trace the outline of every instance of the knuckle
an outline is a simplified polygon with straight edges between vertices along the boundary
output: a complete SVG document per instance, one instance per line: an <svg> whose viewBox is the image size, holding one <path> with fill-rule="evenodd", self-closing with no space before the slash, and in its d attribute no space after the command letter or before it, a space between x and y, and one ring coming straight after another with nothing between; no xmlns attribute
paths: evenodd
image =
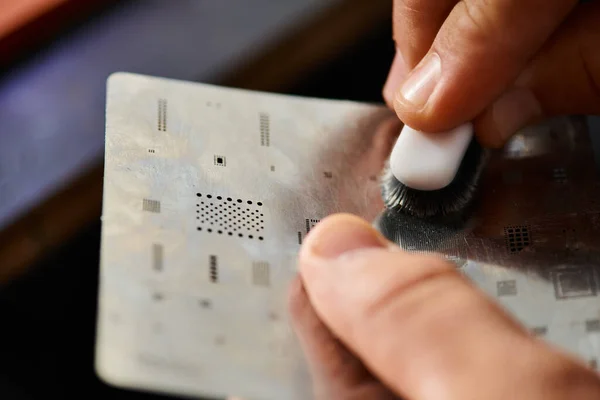
<svg viewBox="0 0 600 400"><path fill-rule="evenodd" d="M408 17L417 16L424 14L426 12L423 8L423 0L394 0L394 13L395 17L404 19Z"/></svg>
<svg viewBox="0 0 600 400"><path fill-rule="evenodd" d="M395 42L399 42L404 39L407 33L411 30L416 27L415 21L419 22L425 20L429 14L428 12L431 7L426 6L432 3L430 0L394 0L393 19L393 37Z"/></svg>
<svg viewBox="0 0 600 400"><path fill-rule="evenodd" d="M512 33L514 26L518 24L516 20L518 16L514 18L509 17L512 13L509 8L514 7L509 3L515 3L511 0L461 0L456 6L456 10L459 17L456 25L457 31L453 34L463 36L474 49L480 49L486 53L494 52L503 54L507 57L511 57L514 50L519 48L518 41Z"/></svg>
<svg viewBox="0 0 600 400"><path fill-rule="evenodd" d="M498 36L499 30L497 26L497 21L495 16L494 7L489 6L489 1L462 0L457 4L457 8L460 12L461 18L459 21L459 26L461 30L469 34L470 37L489 42Z"/></svg>

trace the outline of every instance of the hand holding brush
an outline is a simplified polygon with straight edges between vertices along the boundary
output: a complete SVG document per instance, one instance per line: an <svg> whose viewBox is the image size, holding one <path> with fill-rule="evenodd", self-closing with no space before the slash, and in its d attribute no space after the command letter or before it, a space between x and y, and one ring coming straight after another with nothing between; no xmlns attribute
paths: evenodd
<svg viewBox="0 0 600 400"><path fill-rule="evenodd" d="M596 76L600 66L599 37L600 9L596 1L578 5L576 0L546 1L516 1L396 0L394 7L394 35L397 51L383 94L387 103L406 125L392 153L389 170L384 177L383 196L388 207L422 217L433 217L459 211L468 205L474 194L481 169L485 163L485 148L502 146L518 130L545 117L570 114L592 114L600 112L600 79Z"/></svg>

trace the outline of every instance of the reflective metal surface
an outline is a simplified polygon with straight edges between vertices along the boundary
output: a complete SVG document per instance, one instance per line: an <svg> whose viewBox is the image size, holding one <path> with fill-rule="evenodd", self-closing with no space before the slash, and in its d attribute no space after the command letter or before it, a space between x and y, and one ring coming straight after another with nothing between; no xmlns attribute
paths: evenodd
<svg viewBox="0 0 600 400"><path fill-rule="evenodd" d="M384 107L346 102L296 98L118 73L111 78L108 91L104 201L96 368L103 379L115 385L182 394L221 397L233 394L249 399L309 399L310 379L286 312L286 290L296 273L296 255L306 234L322 218L334 212L352 212L369 220L408 250L438 252L455 261L462 271L516 315L525 324L550 341L592 362L600 355L599 253L600 247L600 187L585 126L578 119L558 120L524 133L514 141L508 153L495 153L483 175L475 210L457 221L424 221L384 211L378 180L400 127L394 115Z"/></svg>

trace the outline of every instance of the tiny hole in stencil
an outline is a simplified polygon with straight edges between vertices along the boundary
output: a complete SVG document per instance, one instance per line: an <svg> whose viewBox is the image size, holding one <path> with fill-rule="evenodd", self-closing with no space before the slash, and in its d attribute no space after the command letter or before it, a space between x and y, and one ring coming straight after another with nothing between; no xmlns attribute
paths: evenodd
<svg viewBox="0 0 600 400"><path fill-rule="evenodd" d="M201 299L200 302L201 307L206 308L208 308L207 309L212 307L212 304L210 300L206 299Z"/></svg>

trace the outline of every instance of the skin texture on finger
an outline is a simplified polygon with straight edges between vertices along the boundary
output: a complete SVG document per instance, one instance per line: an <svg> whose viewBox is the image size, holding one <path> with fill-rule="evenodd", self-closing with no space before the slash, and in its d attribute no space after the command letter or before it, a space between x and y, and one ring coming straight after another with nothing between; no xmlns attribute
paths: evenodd
<svg viewBox="0 0 600 400"><path fill-rule="evenodd" d="M458 0L394 0L393 9L393 32L396 49L396 54L383 90L383 96L388 106L393 108L394 98L395 93L405 79L411 69L412 70L428 51L444 21Z"/></svg>
<svg viewBox="0 0 600 400"><path fill-rule="evenodd" d="M414 68L421 59L425 56L432 44L440 28L458 0L394 0L393 17L393 32L397 50L402 53L404 61L409 69Z"/></svg>
<svg viewBox="0 0 600 400"><path fill-rule="evenodd" d="M534 400L592 399L600 395L600 381L595 373L579 363L561 354L534 338L446 262L434 257L407 254L389 244L367 224L354 217L341 215L328 218L310 232L301 252L300 269L309 298L320 318L336 336L362 360L369 370L400 395L411 400L495 399Z"/></svg>
<svg viewBox="0 0 600 400"><path fill-rule="evenodd" d="M505 91L575 6L577 0L462 0L456 4L441 27L428 54L409 76L397 93L395 100L395 109L401 120L416 129L428 132L446 131L472 120Z"/></svg>
<svg viewBox="0 0 600 400"><path fill-rule="evenodd" d="M390 400L398 398L367 370L359 359L349 352L346 347L333 336L329 330L320 320L314 310L303 287L301 279L297 277L290 287L288 305L292 323L307 361L313 382L315 400L328 400L332 399L345 400L360 400L364 399L381 400Z"/></svg>
<svg viewBox="0 0 600 400"><path fill-rule="evenodd" d="M518 130L538 120L540 116L551 117L559 115L585 114L600 115L600 3L592 2L578 6L556 33L549 40L516 81L512 88L491 105L476 119L475 124L479 139L483 145L491 147L500 147ZM532 98L540 111L539 116L531 112L527 105L523 106L522 101L528 102Z"/></svg>
<svg viewBox="0 0 600 400"><path fill-rule="evenodd" d="M401 52L397 50L395 55L382 92L383 97L388 107L393 109L394 105L394 100L395 94L401 84L406 78L410 70L404 60Z"/></svg>

